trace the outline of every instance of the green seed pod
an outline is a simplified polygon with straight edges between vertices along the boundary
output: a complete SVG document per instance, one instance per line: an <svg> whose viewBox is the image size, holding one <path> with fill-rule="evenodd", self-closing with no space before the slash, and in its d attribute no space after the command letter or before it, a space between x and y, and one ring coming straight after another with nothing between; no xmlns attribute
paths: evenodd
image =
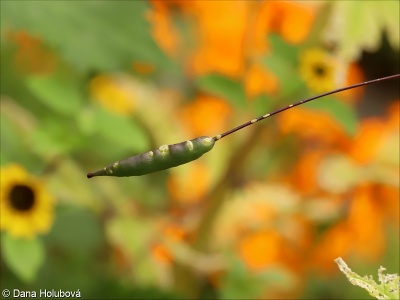
<svg viewBox="0 0 400 300"><path fill-rule="evenodd" d="M198 138L175 144L169 145L162 145L157 149L124 159L113 163L102 169L92 173L88 173L86 177L91 178L97 176L115 176L119 177L138 176L167 169L181 165L189 162L195 160L212 149L215 143L215 139L210 137L198 137Z"/></svg>
<svg viewBox="0 0 400 300"><path fill-rule="evenodd" d="M219 134L214 137L202 137L176 144L170 145L165 145L161 146L157 149L116 162L104 168L93 173L88 173L86 177L90 178L96 176L116 176L120 177L129 176L138 176L174 167L193 161L212 149L216 141L221 139L246 127L295 107L315 100L326 96L355 88L393 79L400 78L400 74L397 74L360 83L337 89L315 96L311 97L289 105L251 120L221 134Z"/></svg>

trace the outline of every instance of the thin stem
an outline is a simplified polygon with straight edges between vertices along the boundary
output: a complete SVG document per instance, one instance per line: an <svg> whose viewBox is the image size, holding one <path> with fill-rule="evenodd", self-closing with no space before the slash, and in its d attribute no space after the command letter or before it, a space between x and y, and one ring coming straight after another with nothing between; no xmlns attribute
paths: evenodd
<svg viewBox="0 0 400 300"><path fill-rule="evenodd" d="M305 99L282 108L275 111L259 117L249 121L234 128L225 132L214 137L214 140L217 141L235 132L253 124L272 116L294 107L314 100L320 98L333 94L352 89L376 83L383 81L399 78L400 74L395 74L397 75L393 75L364 82L337 89Z"/></svg>

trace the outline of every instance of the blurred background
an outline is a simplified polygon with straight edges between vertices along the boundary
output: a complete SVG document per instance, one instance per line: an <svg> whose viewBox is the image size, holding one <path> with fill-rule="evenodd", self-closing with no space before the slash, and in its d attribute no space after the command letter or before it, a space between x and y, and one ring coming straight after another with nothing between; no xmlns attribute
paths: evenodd
<svg viewBox="0 0 400 300"><path fill-rule="evenodd" d="M399 79L393 80L323 98L260 122L219 141L211 152L186 165L139 177L98 177L88 180L85 173L102 168L114 161L167 144L176 143L203 135L214 136L249 120L309 96L354 83L399 73L399 1L167 1L1 1L1 289L38 292L42 289L80 292L82 298L128 299L370 299L367 292L350 284L333 261L340 256L360 275L373 275L376 281L378 267L383 265L389 273L399 273Z"/></svg>

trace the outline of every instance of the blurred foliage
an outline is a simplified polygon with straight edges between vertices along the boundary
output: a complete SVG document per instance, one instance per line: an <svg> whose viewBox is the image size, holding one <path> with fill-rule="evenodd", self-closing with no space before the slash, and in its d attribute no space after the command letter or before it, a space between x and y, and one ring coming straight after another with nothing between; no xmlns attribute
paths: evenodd
<svg viewBox="0 0 400 300"><path fill-rule="evenodd" d="M82 72L89 70L108 71L113 71L117 69L122 69L134 61L147 62L152 63L160 67L168 67L168 61L163 53L156 44L149 33L150 25L146 20L145 15L149 5L142 1L133 2L121 1L115 6L112 2L102 1L79 1L72 6L68 1L30 1L24 4L13 1L3 1L2 6L3 11L1 24L2 28L12 27L13 30L28 29L31 34L42 37L48 46L58 50L60 55L69 63ZM83 40L86 46L82 45Z"/></svg>
<svg viewBox="0 0 400 300"><path fill-rule="evenodd" d="M362 299L366 292L348 284L335 266L334 259L341 256L361 273L371 274L377 265L387 265L390 273L399 273L399 81L395 80L349 91L306 104L249 127L218 142L213 150L194 162L172 169L139 177L125 178L104 177L87 180L86 173L101 168L114 161L167 144L175 143L203 135L214 136L256 117L318 93L366 80L399 73L399 2L315 1L152 1L1 1L1 141L1 273L0 288L24 291L52 290L80 291L82 298L123 299L311 299ZM377 112L372 116L364 117L367 111Z"/></svg>

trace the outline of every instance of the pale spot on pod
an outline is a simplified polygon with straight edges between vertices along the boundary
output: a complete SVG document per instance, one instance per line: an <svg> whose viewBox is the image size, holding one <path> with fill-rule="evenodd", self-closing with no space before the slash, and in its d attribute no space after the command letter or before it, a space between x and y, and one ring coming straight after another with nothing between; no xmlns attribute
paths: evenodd
<svg viewBox="0 0 400 300"><path fill-rule="evenodd" d="M266 118L270 116L272 114L267 114L262 117L265 118Z"/></svg>
<svg viewBox="0 0 400 300"><path fill-rule="evenodd" d="M213 143L213 139L210 137L205 137L202 141L203 144L207 146Z"/></svg>
<svg viewBox="0 0 400 300"><path fill-rule="evenodd" d="M168 154L169 150L169 149L168 145L163 145L159 147L159 152L160 150L161 154L165 155Z"/></svg>
<svg viewBox="0 0 400 300"><path fill-rule="evenodd" d="M288 106L289 108L294 106L294 104L291 104Z"/></svg>
<svg viewBox="0 0 400 300"><path fill-rule="evenodd" d="M255 119L251 120L251 123L253 124L258 121L258 119Z"/></svg>
<svg viewBox="0 0 400 300"><path fill-rule="evenodd" d="M153 151L149 151L148 154L149 157L153 157L154 156L154 152Z"/></svg>
<svg viewBox="0 0 400 300"><path fill-rule="evenodd" d="M185 144L186 148L190 151L192 151L194 148L192 141L189 140L185 142L187 143Z"/></svg>
<svg viewBox="0 0 400 300"><path fill-rule="evenodd" d="M222 135L220 134L219 134L214 138L217 140L221 139Z"/></svg>
<svg viewBox="0 0 400 300"><path fill-rule="evenodd" d="M113 168L118 168L119 164L119 162L115 162L113 165Z"/></svg>
<svg viewBox="0 0 400 300"><path fill-rule="evenodd" d="M110 175L113 174L113 170L109 168L110 169L105 169L106 173Z"/></svg>

